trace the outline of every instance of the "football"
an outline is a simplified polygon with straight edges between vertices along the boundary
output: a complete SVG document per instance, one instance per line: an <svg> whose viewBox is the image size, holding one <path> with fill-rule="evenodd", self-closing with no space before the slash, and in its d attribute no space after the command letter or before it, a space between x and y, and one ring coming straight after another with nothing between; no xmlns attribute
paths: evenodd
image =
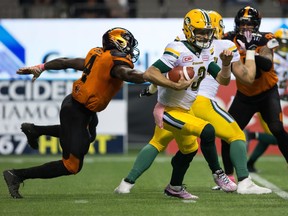
<svg viewBox="0 0 288 216"><path fill-rule="evenodd" d="M174 82L178 82L180 78L180 72L183 72L184 78L187 80L193 79L195 74L194 68L190 66L191 67L185 66L176 66L178 67L174 67L173 69L168 72L167 71L166 77L170 80Z"/></svg>

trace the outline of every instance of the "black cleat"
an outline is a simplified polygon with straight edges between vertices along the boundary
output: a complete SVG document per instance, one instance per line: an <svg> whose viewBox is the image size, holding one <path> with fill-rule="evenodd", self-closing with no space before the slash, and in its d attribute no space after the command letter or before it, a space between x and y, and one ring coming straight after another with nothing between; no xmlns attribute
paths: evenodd
<svg viewBox="0 0 288 216"><path fill-rule="evenodd" d="M21 125L21 129L24 134L26 135L28 144L29 144L31 148L36 149L38 149L39 148L38 139L39 136L36 131L35 133L34 124L28 123L22 123Z"/></svg>
<svg viewBox="0 0 288 216"><path fill-rule="evenodd" d="M23 181L18 177L14 174L13 170L6 170L2 172L5 180L10 194L12 198L18 199L20 198L24 198L19 194L19 190L18 192L21 183L23 183Z"/></svg>

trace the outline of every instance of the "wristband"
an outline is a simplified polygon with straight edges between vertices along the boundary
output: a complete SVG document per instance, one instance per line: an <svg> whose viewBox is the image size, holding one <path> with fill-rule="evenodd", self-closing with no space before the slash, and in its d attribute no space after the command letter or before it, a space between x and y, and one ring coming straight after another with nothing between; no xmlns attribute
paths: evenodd
<svg viewBox="0 0 288 216"><path fill-rule="evenodd" d="M221 77L227 79L225 78L230 78L231 76L231 69L230 71L231 67L231 62L230 64L226 66L222 64L222 67L220 75ZM223 75L223 69L227 70ZM225 76L226 75L228 76Z"/></svg>
<svg viewBox="0 0 288 216"><path fill-rule="evenodd" d="M151 84L151 86L150 84L148 88L149 92L149 93L154 94L157 90L157 86L155 84Z"/></svg>
<svg viewBox="0 0 288 216"><path fill-rule="evenodd" d="M38 66L40 69L42 73L45 69L45 64L43 63L44 64L39 64Z"/></svg>
<svg viewBox="0 0 288 216"><path fill-rule="evenodd" d="M255 60L255 50L247 50L246 53L246 60Z"/></svg>
<svg viewBox="0 0 288 216"><path fill-rule="evenodd" d="M222 67L230 67L231 63L231 61L228 65L224 65L222 61Z"/></svg>

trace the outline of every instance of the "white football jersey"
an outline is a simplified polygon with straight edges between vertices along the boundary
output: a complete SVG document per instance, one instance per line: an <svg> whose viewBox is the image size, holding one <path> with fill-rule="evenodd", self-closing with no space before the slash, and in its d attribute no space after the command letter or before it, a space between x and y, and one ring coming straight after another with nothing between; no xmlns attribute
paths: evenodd
<svg viewBox="0 0 288 216"><path fill-rule="evenodd" d="M221 68L222 66L222 61L219 56L221 52L225 49L230 49L228 50L234 51L233 54L233 58L231 62L235 62L240 60L240 55L235 44L232 41L228 40L220 40L214 39L212 45L214 44L215 52L215 61ZM201 83L200 87L199 88L198 94L206 97L212 100L215 100L217 92L219 87L219 84L209 73Z"/></svg>
<svg viewBox="0 0 288 216"><path fill-rule="evenodd" d="M288 54L286 55L286 59L284 58L276 52L275 51L273 60L274 62L274 68L277 74L278 78L278 89L279 95L283 95L285 92L287 87L288 71Z"/></svg>
<svg viewBox="0 0 288 216"><path fill-rule="evenodd" d="M191 106L197 95L199 85L206 75L209 64L214 61L214 49L213 44L210 48L201 50L201 53L193 53L183 42L179 41L175 41L170 43L166 46L165 50L160 60L167 66L171 68L178 66L193 66L195 73L194 77L194 81L190 87L186 90L177 91L169 88L158 86L158 101L164 105L170 107L179 107L184 109L189 110Z"/></svg>

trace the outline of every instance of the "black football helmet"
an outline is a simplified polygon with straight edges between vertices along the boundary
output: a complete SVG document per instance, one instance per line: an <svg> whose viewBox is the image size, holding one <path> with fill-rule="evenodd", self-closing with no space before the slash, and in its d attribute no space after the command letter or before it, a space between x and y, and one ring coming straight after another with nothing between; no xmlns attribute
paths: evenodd
<svg viewBox="0 0 288 216"><path fill-rule="evenodd" d="M257 33L259 30L259 29L261 22L261 16L257 9L254 8L249 6L247 6L240 9L235 17L234 21L235 23L235 30L236 34L238 34L240 29L240 25L246 24L251 25L255 26L254 27L253 33Z"/></svg>
<svg viewBox="0 0 288 216"><path fill-rule="evenodd" d="M116 49L120 51L130 55L133 63L137 61L139 57L140 52L138 48L137 49L138 43L138 42L134 37L131 32L126 29L120 27L116 27L109 30L103 35L102 40L102 45L104 50Z"/></svg>

